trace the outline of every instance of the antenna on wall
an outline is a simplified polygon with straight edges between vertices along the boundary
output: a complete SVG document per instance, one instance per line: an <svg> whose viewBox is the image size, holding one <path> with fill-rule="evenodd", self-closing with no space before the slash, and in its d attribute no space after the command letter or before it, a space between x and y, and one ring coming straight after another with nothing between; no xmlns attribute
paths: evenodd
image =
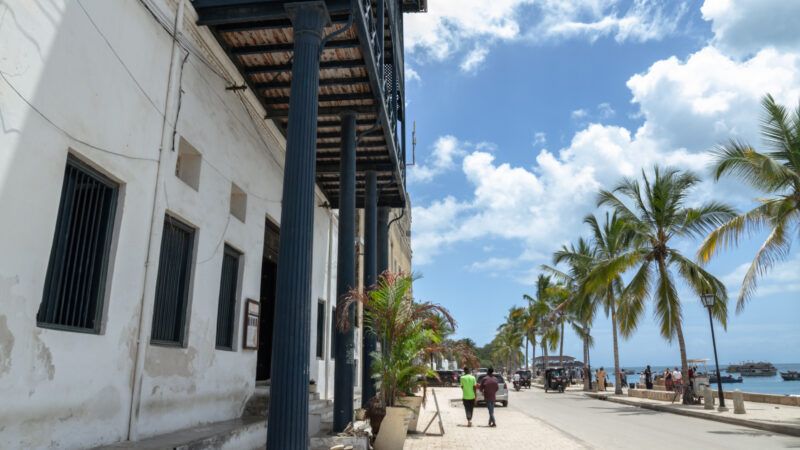
<svg viewBox="0 0 800 450"><path fill-rule="evenodd" d="M406 164L406 166L414 166L415 164L415 148L417 143L416 134L416 126L415 121L413 121L412 136L412 163L410 164Z"/></svg>

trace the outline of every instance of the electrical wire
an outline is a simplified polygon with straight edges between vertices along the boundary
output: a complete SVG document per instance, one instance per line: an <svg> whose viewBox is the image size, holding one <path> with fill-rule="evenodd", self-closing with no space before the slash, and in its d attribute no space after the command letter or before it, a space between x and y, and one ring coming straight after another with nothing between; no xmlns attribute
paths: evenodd
<svg viewBox="0 0 800 450"><path fill-rule="evenodd" d="M106 44L109 49L114 55L129 76L156 111L163 117L167 112L162 112L138 81L127 66L106 37L92 18L80 0L75 1L84 13L87 18Z"/></svg>
<svg viewBox="0 0 800 450"><path fill-rule="evenodd" d="M7 73L3 71L0 71L0 76L3 80L20 99L24 102L44 120L68 138L85 146L99 151L105 153L130 159L154 162L158 163L158 159L152 158L132 156L106 149L90 143L73 135L57 124L40 110L15 87L6 77Z"/></svg>

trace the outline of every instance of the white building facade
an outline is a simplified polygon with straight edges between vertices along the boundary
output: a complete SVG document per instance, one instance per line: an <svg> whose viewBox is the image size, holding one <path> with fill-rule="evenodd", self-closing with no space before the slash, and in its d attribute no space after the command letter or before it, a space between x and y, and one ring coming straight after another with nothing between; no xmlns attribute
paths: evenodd
<svg viewBox="0 0 800 450"><path fill-rule="evenodd" d="M274 302L275 241L279 232L285 139L248 90L228 89L242 84L239 74L208 30L195 26L197 18L189 2L174 0L82 0L43 2L9 0L0 5L0 235L0 448L84 448L145 437L239 417L259 378L269 375L270 302ZM323 397L332 396L331 321L335 303L337 217L317 188L314 228L310 378L315 380ZM245 349L247 300L261 305L261 349Z"/></svg>

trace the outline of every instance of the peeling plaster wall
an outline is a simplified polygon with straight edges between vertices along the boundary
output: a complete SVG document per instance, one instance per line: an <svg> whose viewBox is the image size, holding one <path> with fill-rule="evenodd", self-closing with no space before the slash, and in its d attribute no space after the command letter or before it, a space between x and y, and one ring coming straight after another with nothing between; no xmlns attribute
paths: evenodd
<svg viewBox="0 0 800 450"><path fill-rule="evenodd" d="M181 104L175 142L183 138L203 154L199 191L193 189L174 176L177 153L168 148L163 153L168 169L154 208L153 201L165 106L172 39L137 0L10 0L0 3L0 70L6 80L0 80L0 319L0 448L87 448L127 438L142 300L152 306L155 291L144 288L146 272L157 270L158 255L151 255L154 264L148 269L145 263L149 239L161 242L160 226L150 235L151 219L168 211L197 228L185 348L149 346L150 315L143 318L148 338L141 346L144 355L139 406L133 422L140 438L239 416L254 387L256 352L242 349L245 298L259 299L265 217L279 222L284 141L273 125L256 126L235 92L225 91L226 82L192 55L184 65ZM43 291L68 151L121 183L100 335L36 327L36 316ZM328 277L335 293L335 262L328 271L330 229L335 257L336 218L323 206L315 209L309 378L324 374L325 361L315 359L316 300L328 298ZM217 307L223 247L226 242L243 253L233 351L215 349ZM207 30L195 28L192 8L187 6L184 33L212 58L222 55ZM228 214L231 181L248 193L245 223ZM175 14L174 0L157 0L165 14ZM175 115L174 108L167 111L167 126L171 128ZM231 69L227 59L216 70ZM318 191L316 203L321 206L325 200Z"/></svg>

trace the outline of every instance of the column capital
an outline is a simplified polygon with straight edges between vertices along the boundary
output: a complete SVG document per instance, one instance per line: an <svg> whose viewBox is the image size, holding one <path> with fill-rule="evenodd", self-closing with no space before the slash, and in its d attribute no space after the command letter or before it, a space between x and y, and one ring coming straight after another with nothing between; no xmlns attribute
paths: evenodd
<svg viewBox="0 0 800 450"><path fill-rule="evenodd" d="M318 35L322 40L322 31L325 26L331 26L331 20L325 2L321 0L312 0L310 1L303 1L288 3L283 5L293 25L295 35L307 33Z"/></svg>
<svg viewBox="0 0 800 450"><path fill-rule="evenodd" d="M357 118L358 114L358 112L354 110L344 110L339 113L339 117L343 120L349 117L353 116Z"/></svg>

